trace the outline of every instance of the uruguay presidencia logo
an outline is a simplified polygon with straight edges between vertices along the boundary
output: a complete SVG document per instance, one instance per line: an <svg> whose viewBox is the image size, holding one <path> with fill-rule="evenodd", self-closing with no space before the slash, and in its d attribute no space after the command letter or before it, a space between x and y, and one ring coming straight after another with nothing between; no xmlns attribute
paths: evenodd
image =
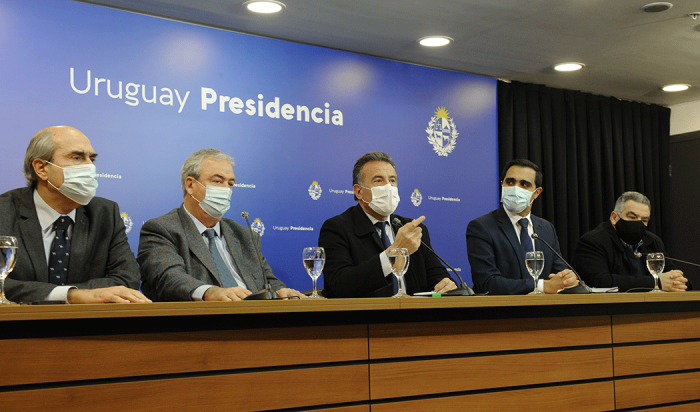
<svg viewBox="0 0 700 412"><path fill-rule="evenodd" d="M418 207L422 202L422 195L416 187L410 197L410 199L414 206Z"/></svg>
<svg viewBox="0 0 700 412"><path fill-rule="evenodd" d="M446 157L452 152L456 145L456 141L459 134L457 131L454 121L449 116L449 114L445 107L438 107L435 113L435 116L432 117L426 130L429 143L432 144L434 151L440 156L444 156Z"/></svg>
<svg viewBox="0 0 700 412"><path fill-rule="evenodd" d="M132 220L126 212L122 212L120 215L125 226L125 233L129 233L132 228L133 224Z"/></svg>
<svg viewBox="0 0 700 412"><path fill-rule="evenodd" d="M265 229L264 225L259 218L258 219L257 217L251 225L252 230L259 234L261 237L264 233Z"/></svg>
<svg viewBox="0 0 700 412"><path fill-rule="evenodd" d="M310 196L313 200L318 200L320 197L322 192L322 188L320 186L317 181L313 181L311 185L308 190L308 192Z"/></svg>

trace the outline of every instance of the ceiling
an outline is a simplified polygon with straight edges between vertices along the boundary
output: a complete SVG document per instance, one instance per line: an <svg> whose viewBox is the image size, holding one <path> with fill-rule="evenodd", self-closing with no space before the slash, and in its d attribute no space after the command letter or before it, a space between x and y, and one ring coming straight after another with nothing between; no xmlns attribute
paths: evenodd
<svg viewBox="0 0 700 412"><path fill-rule="evenodd" d="M342 50L427 66L598 94L622 99L670 106L700 99L700 19L694 20L687 14L700 11L700 0L671 0L673 8L659 13L645 13L640 8L650 0L317 0L283 0L287 9L276 15L257 15L246 10L241 4L246 0L85 0L90 3L229 30ZM444 35L454 39L454 43L442 48L426 48L418 45L416 40L427 35ZM568 61L582 62L587 66L578 72L558 73L552 69L553 64ZM660 90L661 86L673 83L685 83L694 86L686 92L667 93Z"/></svg>

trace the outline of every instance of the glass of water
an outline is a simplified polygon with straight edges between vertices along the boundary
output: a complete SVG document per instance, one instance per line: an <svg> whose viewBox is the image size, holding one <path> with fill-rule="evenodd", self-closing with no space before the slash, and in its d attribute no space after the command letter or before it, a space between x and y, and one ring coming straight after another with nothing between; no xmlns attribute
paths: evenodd
<svg viewBox="0 0 700 412"><path fill-rule="evenodd" d="M305 269L313 281L313 293L308 297L317 299L324 298L317 293L317 278L321 275L325 262L325 250L321 247L308 247L303 250L303 261Z"/></svg>
<svg viewBox="0 0 700 412"><path fill-rule="evenodd" d="M9 236L0 236L0 304L10 304L14 303L5 298L4 288L5 280L9 273L14 269L17 249L17 241L15 237Z"/></svg>
<svg viewBox="0 0 700 412"><path fill-rule="evenodd" d="M392 296L397 298L406 297L410 297L410 295L406 294L401 285L402 285L401 279L408 269L410 258L410 254L407 248L393 248L389 250L388 255L391 266L392 273L395 275L399 286L396 294Z"/></svg>
<svg viewBox="0 0 700 412"><path fill-rule="evenodd" d="M525 263L528 271L534 280L535 286L534 291L529 293L528 295L533 295L544 294L537 287L538 280L543 270L544 266L544 255L542 251L534 251L526 253Z"/></svg>
<svg viewBox="0 0 700 412"><path fill-rule="evenodd" d="M665 266L665 258L663 253L648 253L646 259L646 265L649 271L654 278L655 282L655 288L649 292L663 292L659 287L659 274L662 273Z"/></svg>

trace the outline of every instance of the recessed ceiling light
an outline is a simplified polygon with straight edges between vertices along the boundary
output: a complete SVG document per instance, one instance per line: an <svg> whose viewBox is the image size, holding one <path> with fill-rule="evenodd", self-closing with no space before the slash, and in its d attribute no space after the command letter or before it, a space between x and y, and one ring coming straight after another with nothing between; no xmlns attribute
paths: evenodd
<svg viewBox="0 0 700 412"><path fill-rule="evenodd" d="M277 13L281 11L285 6L284 4L278 1L270 0L253 0L244 3L244 6L249 10L256 13L267 14Z"/></svg>
<svg viewBox="0 0 700 412"><path fill-rule="evenodd" d="M585 65L581 63L570 62L568 63L564 63L555 65L554 68L555 70L564 72L573 71L579 70L585 66Z"/></svg>
<svg viewBox="0 0 700 412"><path fill-rule="evenodd" d="M668 2L655 2L653 3L647 4L641 7L641 10L645 12L652 13L662 12L668 10L673 7L673 4Z"/></svg>
<svg viewBox="0 0 700 412"><path fill-rule="evenodd" d="M683 91L687 90L690 86L691 85L685 84L672 84L663 87L662 90L668 92L674 92Z"/></svg>
<svg viewBox="0 0 700 412"><path fill-rule="evenodd" d="M423 46L430 47L439 47L444 46L452 42L453 40L452 38L444 36L430 36L419 39L419 44Z"/></svg>

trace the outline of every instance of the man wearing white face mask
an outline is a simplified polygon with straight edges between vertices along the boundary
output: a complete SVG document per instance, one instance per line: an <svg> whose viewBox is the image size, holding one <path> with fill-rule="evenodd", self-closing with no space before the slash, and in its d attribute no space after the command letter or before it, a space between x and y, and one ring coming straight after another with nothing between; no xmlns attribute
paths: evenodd
<svg viewBox="0 0 700 412"><path fill-rule="evenodd" d="M94 161L97 156L88 138L74 127L56 126L41 130L32 137L25 156L24 173L29 187L10 191L0 196L0 234L17 237L18 244L16 267L6 280L6 296L16 302L49 300L66 301L70 303L130 302L145 303L150 301L138 291L140 277L137 264L131 251L117 204L102 198L94 197L98 186Z"/></svg>
<svg viewBox="0 0 700 412"><path fill-rule="evenodd" d="M525 159L516 159L507 163L502 172L501 179L502 192L501 197L502 207L471 221L468 225L466 233L468 255L475 292L495 295L526 294L534 290L535 284L525 265L525 252L537 250L544 253L545 265L536 287L545 293L555 293L561 289L577 285L578 280L575 274L548 248L540 242L535 242L531 237L534 232L559 252L559 245L555 230L551 223L530 213L533 201L542 193L542 173L537 165Z"/></svg>
<svg viewBox="0 0 700 412"><path fill-rule="evenodd" d="M326 250L326 260L324 271L324 297L392 297L395 279L392 274L387 253L390 248L408 248L410 255L410 263L404 278L405 290L409 294L432 291L443 292L457 288L436 256L421 244L421 240L430 245L430 240L427 229L423 224L424 216L412 220L393 214L399 202L395 164L389 155L379 152L370 152L358 159L353 170L353 188L357 205L326 221L321 228L318 244ZM400 219L404 226L400 228L392 225L395 218Z"/></svg>
<svg viewBox="0 0 700 412"><path fill-rule="evenodd" d="M230 301L241 300L264 287L265 281L260 263L256 255L261 253L261 236L251 237L247 227L223 217L230 207L230 201L235 180L232 157L216 149L210 148L197 151L186 159L181 170L181 178L184 200L183 205L163 216L147 221L141 229L138 258L143 279L142 288L145 294L155 301L209 300L220 301ZM297 291L288 288L274 276L268 262L262 257L265 274L280 297L306 297Z"/></svg>

